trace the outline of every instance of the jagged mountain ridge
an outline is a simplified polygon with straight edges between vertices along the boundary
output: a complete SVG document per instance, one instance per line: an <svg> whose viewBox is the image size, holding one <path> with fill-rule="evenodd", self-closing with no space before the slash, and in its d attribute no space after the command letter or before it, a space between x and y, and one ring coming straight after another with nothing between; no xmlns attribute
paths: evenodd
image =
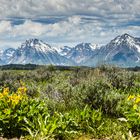
<svg viewBox="0 0 140 140"><path fill-rule="evenodd" d="M60 47L58 51L58 48L57 51L63 56L67 56L68 52L73 48L68 46L62 46L64 47Z"/></svg>
<svg viewBox="0 0 140 140"><path fill-rule="evenodd" d="M120 36L118 36L114 39L110 41L107 45L100 48L99 51L96 52L96 56L93 56L92 60L91 58L91 61L96 59L99 61L96 63L101 63L114 64L123 67L139 66L140 64L140 40L139 38L135 38L131 36L128 34L124 34ZM90 63L89 65L91 65Z"/></svg>
<svg viewBox="0 0 140 140"><path fill-rule="evenodd" d="M45 65L49 64L58 65L73 65L73 62L72 62L66 58L62 56L54 49L49 45L40 40L36 39L29 39L31 40L27 40L17 49L16 50L13 54L10 61L9 60L8 64L29 64L27 63L36 64Z"/></svg>
<svg viewBox="0 0 140 140"><path fill-rule="evenodd" d="M0 63L1 65L6 64L25 64L29 63L36 64L49 65L47 64L60 65L64 65L68 66L75 65L81 66L79 65L86 66L96 66L100 64L114 64L123 67L127 67L140 66L140 38L136 38L131 36L128 34L124 34L119 36L118 36L112 40L106 45L101 47L100 46L89 43L81 43L73 47L64 46L58 51L48 44L47 44L42 41L37 39L33 39L27 40L17 49L13 49L11 48L4 51L0 51Z"/></svg>
<svg viewBox="0 0 140 140"><path fill-rule="evenodd" d="M78 63L76 64L81 65L89 59L94 55L94 51L99 48L97 47L98 46L94 44L94 45L90 43L81 43L75 46L75 47L70 49L65 56L69 59L75 61L75 63Z"/></svg>

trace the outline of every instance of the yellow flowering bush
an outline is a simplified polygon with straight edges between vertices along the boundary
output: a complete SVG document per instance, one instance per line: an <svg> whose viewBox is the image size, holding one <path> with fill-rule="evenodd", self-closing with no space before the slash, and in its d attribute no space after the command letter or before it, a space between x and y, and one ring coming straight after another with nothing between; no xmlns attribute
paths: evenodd
<svg viewBox="0 0 140 140"><path fill-rule="evenodd" d="M10 91L9 88L3 88L0 93L0 137L5 137L12 138L24 136L29 134L29 129L33 128L34 132L37 128L35 128L34 123L38 123L36 118L37 118L40 116L45 118L46 114L48 115L48 110L44 101L42 100L30 98L29 99L26 93L27 91L25 84L21 84L21 86L14 92ZM33 122L33 125L32 123Z"/></svg>
<svg viewBox="0 0 140 140"><path fill-rule="evenodd" d="M130 95L129 97L128 95L127 101L129 101L132 105L134 110L140 113L140 95Z"/></svg>
<svg viewBox="0 0 140 140"><path fill-rule="evenodd" d="M28 97L26 95L26 91L27 91L26 87L22 86L24 87L19 87L17 91L14 93L15 92L11 92L10 93L9 88L4 88L2 92L0 94L0 102L6 105L3 107L11 108L15 107L18 103L26 97Z"/></svg>
<svg viewBox="0 0 140 140"><path fill-rule="evenodd" d="M14 127L19 127L15 125L15 122L18 121L17 116L18 116L17 113L19 110L22 103L23 102L27 99L26 91L27 91L26 87L22 85L22 86L18 88L16 92L14 92L10 91L8 87L4 88L3 89L0 93L0 131L3 131L4 135L10 135L11 131L14 131L15 130Z"/></svg>
<svg viewBox="0 0 140 140"><path fill-rule="evenodd" d="M132 130L140 132L140 96L139 94L137 95L130 95L127 97L127 101L126 101L127 103L127 107L128 105L127 112L126 110L125 115L128 121L129 126Z"/></svg>

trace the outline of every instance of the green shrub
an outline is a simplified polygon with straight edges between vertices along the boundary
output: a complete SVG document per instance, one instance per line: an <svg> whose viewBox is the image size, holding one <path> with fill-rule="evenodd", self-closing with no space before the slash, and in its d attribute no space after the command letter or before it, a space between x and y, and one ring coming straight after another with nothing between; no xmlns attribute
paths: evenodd
<svg viewBox="0 0 140 140"><path fill-rule="evenodd" d="M124 116L125 116L128 122L128 126L131 130L131 131L139 134L140 132L140 95L138 94L139 95L135 94L137 95L132 94L134 95L129 95L127 98L123 107Z"/></svg>
<svg viewBox="0 0 140 140"><path fill-rule="evenodd" d="M112 89L112 87L106 83L102 82L98 82L93 85L88 87L86 91L87 93L87 95L84 101L86 103L92 106L92 108L97 109L101 108L101 109L105 114L115 116L121 116L121 112L119 111L118 107L121 101L122 102L124 98L124 95L119 92L119 91Z"/></svg>
<svg viewBox="0 0 140 140"><path fill-rule="evenodd" d="M14 93L15 92L10 92L8 88L4 88L2 93L0 93L0 131L0 135L6 137L12 138L13 137L19 137L22 135L28 134L26 133L29 132L25 129L24 128L29 125L25 122L25 118L27 118L31 121L34 119L32 118L38 117L38 116L46 113L46 106L44 102L36 99L29 99L26 94L26 89L25 87L21 87Z"/></svg>

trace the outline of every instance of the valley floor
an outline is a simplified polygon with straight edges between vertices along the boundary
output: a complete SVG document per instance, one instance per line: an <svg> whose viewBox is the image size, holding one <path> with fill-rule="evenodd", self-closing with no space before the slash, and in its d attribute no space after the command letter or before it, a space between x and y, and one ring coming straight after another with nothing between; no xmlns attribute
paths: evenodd
<svg viewBox="0 0 140 140"><path fill-rule="evenodd" d="M9 68L0 70L0 139L4 140L9 139L14 140L19 139L32 140L127 140L140 139L140 72L136 71L128 70L110 66L101 66L97 68L77 67L59 67L51 66L45 67L41 66L39 67L35 67L31 70L24 69L15 69L9 70Z"/></svg>

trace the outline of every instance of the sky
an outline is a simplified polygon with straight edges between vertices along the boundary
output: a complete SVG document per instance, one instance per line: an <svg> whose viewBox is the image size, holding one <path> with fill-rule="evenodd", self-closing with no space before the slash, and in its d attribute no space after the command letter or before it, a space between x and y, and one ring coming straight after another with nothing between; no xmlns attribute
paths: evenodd
<svg viewBox="0 0 140 140"><path fill-rule="evenodd" d="M98 44L105 44L115 37L122 34L127 33L133 36L140 37L140 0L0 0L0 48L15 47L19 47L25 40L33 38L37 38L51 44L56 44L61 45L65 44L73 45L82 42L88 42Z"/></svg>

